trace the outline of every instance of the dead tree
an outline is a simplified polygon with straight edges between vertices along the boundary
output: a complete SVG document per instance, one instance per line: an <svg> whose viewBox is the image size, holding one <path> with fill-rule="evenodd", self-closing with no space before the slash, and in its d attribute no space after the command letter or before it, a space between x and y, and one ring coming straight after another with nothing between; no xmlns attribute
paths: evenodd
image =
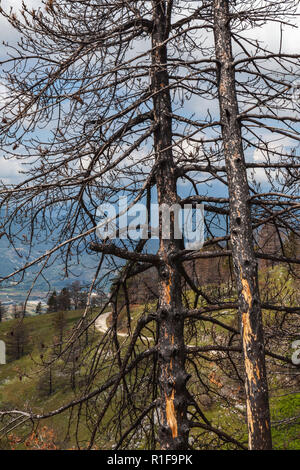
<svg viewBox="0 0 300 470"><path fill-rule="evenodd" d="M191 3L156 0L146 1L46 1L38 11L23 7L23 17L0 11L24 39L2 63L2 81L7 91L3 107L0 146L7 156L26 163L23 181L17 184L1 184L0 204L7 212L1 226L12 247L18 250L18 239L12 226L16 223L33 246L36 240L46 239L51 245L34 259L29 248L25 265L2 279L22 282L25 272L34 268L33 285L55 259L63 260L66 276L72 274L72 267L87 253L94 264L94 275L83 317L62 345L61 357L68 357L68 353L96 319L89 316L92 290L112 283L110 295L99 311L99 318L110 305L110 327L100 335L97 347L83 351L90 368L78 398L47 414L28 416L33 420L41 420L77 408L76 422L85 420L90 433L89 448L100 442L106 432L114 435L116 448L135 447L142 438L146 448L178 449L197 448L247 448L243 439L244 413L231 435L207 418L201 396L204 392L217 402L233 410L240 396L247 404L249 449L271 448L269 409L265 357L270 371L273 362L287 368L294 367L288 355L288 342L295 334L300 306L279 291L266 296L267 289L260 292L256 265L263 258L287 267L288 274L295 277L299 259L286 250L285 238L292 233L299 239L299 159L297 152L299 115L295 114L291 91L295 71L299 65L299 55L283 50L273 51L242 34L267 20L279 25L288 22L296 2L227 2L220 0ZM187 250L171 230L170 240L163 237L161 220L157 250L150 247L147 239L136 240L120 238L116 241L101 240L96 236L97 208L101 203L114 202L125 194L131 206L141 201L149 208L154 201L164 205L204 203L206 239L202 250ZM157 273L157 305L145 305L136 319L128 285L134 277L153 270ZM195 277L189 263L216 260L227 270L226 283L209 288L201 283L201 269ZM260 229L271 222L279 235L279 253L266 253L260 246ZM236 397L224 394L222 381L231 379L234 383ZM118 328L124 318L131 336L121 343ZM260 186L250 172L262 170L269 187ZM263 320L271 313L275 321L263 332ZM7 431L14 422L8 411L3 413ZM260 152L262 161L248 161L249 152ZM107 412L113 405L116 415L106 423ZM285 338L279 352L275 342L279 337ZM280 143L285 137L290 140L292 148ZM276 143L270 140L270 134L276 134ZM179 185L184 181L187 185L185 190ZM231 318L223 318L229 310Z"/></svg>
<svg viewBox="0 0 300 470"><path fill-rule="evenodd" d="M266 375L262 317L258 280L257 261L255 256L248 183L242 138L238 104L236 93L236 83L231 38L229 4L227 0L214 0L214 25L215 47L217 63L218 85L222 133L228 181L228 188L230 203L230 218L232 253L239 300L239 312L241 319L241 330L246 377L247 413L249 440L249 449L272 449L267 377Z"/></svg>

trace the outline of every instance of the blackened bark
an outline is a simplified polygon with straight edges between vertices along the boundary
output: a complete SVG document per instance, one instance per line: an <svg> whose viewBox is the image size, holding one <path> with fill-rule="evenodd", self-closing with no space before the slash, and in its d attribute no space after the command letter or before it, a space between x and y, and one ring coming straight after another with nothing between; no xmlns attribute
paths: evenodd
<svg viewBox="0 0 300 470"><path fill-rule="evenodd" d="M188 376L185 370L184 319L182 304L180 275L175 262L171 260L171 255L179 251L179 241L170 236L170 240L162 239L162 234L160 229L160 242L159 255L160 259L159 274L159 341L158 345L159 363L159 382L161 399L159 440L162 449L169 449L178 450L187 448L189 427L187 417L187 397L186 384ZM170 207L177 202L176 181L176 175L172 152L172 138L171 101L168 87L169 81L166 64L167 60L167 47L163 43L168 35L168 18L165 1L157 0L151 2L153 6L152 59L152 84L154 111L154 119L157 126L154 137L154 142L157 166L156 177L158 200L159 205L165 204Z"/></svg>
<svg viewBox="0 0 300 470"><path fill-rule="evenodd" d="M257 264L254 251L249 200L249 190L243 149L240 123L238 119L238 104L236 92L231 39L230 20L228 0L214 0L214 27L216 58L218 62L219 101L222 129L222 133L230 199L230 214L232 253L239 298L239 312L241 320L241 328L246 380L245 384L247 401L247 413L249 444L249 449L268 449L272 447L271 436L268 391L266 374L262 319L257 270Z"/></svg>

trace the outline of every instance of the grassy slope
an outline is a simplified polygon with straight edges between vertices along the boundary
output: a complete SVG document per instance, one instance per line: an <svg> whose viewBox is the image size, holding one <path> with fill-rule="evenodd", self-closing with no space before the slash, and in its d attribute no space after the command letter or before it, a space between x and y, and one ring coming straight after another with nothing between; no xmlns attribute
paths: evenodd
<svg viewBox="0 0 300 470"><path fill-rule="evenodd" d="M21 359L0 366L0 398L1 408L12 405L17 409L24 409L27 403L34 404L32 408L35 412L41 413L55 409L73 399L75 396L69 385L63 382L58 386L53 394L49 396L40 393L39 388L39 378L40 366L33 361L40 361L41 347L43 343L43 351L52 343L55 335L53 324L55 314L45 314L37 317L27 318L23 320L29 334L29 348L27 348L28 354L24 355ZM72 448L75 443L71 440L65 440L68 422L64 414L42 421L49 429L54 429L55 440L61 448ZM16 320L11 320L0 324L0 339L6 341L9 336L10 332L16 324ZM70 329L77 321L80 318L82 311L71 311L66 313L66 329ZM84 440L88 439L88 431L83 427L79 433L80 437ZM16 432L22 435L22 431L17 430Z"/></svg>
<svg viewBox="0 0 300 470"><path fill-rule="evenodd" d="M32 359L38 359L41 353L41 344L50 345L53 341L54 333L53 322L54 314L47 314L36 317L28 318L24 320L30 339L30 354L27 354L20 359L0 366L0 408L7 406L23 409L26 403L34 404L33 410L40 413L44 411L54 409L74 398L74 394L69 385L63 382L59 385L53 394L49 396L41 395L38 389L38 375L39 367ZM233 409L222 407L217 402L205 412L215 426L219 425L229 433L233 433L241 426L241 412L237 409ZM279 398L271 398L272 417L277 421L299 414L300 404L300 394L289 395L285 396L282 388ZM300 449L300 424L295 423L277 427L273 429L274 448L287 448ZM55 440L59 447L70 449L75 446L74 437L74 428L70 429L70 437L66 439L67 429L68 424L66 415L59 415L43 422L48 428L54 430ZM0 324L0 339L6 340L16 322L15 320ZM66 314L67 327L71 328L81 315L81 311L71 311ZM89 433L82 423L79 433L80 439L87 442ZM232 312L226 311L221 319L226 323L231 323L233 317ZM134 321L144 308L138 306L134 311ZM103 447L110 448L114 442L102 442ZM112 419L113 411L108 410L106 420ZM15 431L21 436L25 429ZM24 444L20 444L17 448L22 448ZM149 332L144 333L149 337Z"/></svg>

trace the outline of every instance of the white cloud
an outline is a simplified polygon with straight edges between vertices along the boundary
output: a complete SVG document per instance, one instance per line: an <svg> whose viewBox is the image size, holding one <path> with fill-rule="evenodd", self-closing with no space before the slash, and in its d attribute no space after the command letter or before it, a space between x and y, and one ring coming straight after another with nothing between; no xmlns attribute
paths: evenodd
<svg viewBox="0 0 300 470"><path fill-rule="evenodd" d="M4 183L9 184L15 183L18 179L22 179L22 174L21 176L19 172L23 169L22 168L21 164L16 158L6 159L2 156L1 158L0 156L0 178Z"/></svg>
<svg viewBox="0 0 300 470"><path fill-rule="evenodd" d="M279 22L270 21L261 27L254 28L245 32L244 36L248 38L257 39L263 43L273 52L278 52L281 44L281 48L282 52L295 53L299 53L299 37L300 17L294 15L293 20L291 17L287 18L282 17L281 20L291 24L291 27L287 24L283 25L282 30ZM299 15L300 11L300 7L299 5L297 12Z"/></svg>
<svg viewBox="0 0 300 470"><path fill-rule="evenodd" d="M266 135L261 138L265 145L261 145L260 148L255 150L253 156L253 162L264 162L268 161L271 163L275 163L279 161L280 157L275 152L282 153L286 152L292 148L293 144L292 140L279 134L274 136L271 140L270 135Z"/></svg>
<svg viewBox="0 0 300 470"><path fill-rule="evenodd" d="M2 44L2 40L9 43L15 43L18 39L18 35L14 29L7 20L7 19L0 14L0 29L1 33L0 50L0 58L5 54L5 48ZM1 6L3 7L6 12L10 12L11 6L16 13L21 9L22 5L22 0L5 0L5 2L1 2ZM30 8L37 8L43 5L42 4L41 0L25 0L25 4Z"/></svg>
<svg viewBox="0 0 300 470"><path fill-rule="evenodd" d="M253 163L276 163L280 161L280 153L284 154L290 152L294 146L292 139L274 134L271 140L269 133L261 137L261 141L265 144L257 144L261 147L254 150L253 157ZM262 168L256 168L254 173L253 169L247 171L249 174L253 174L253 177L257 182L264 183L268 182L266 171ZM276 169L272 170L267 170L270 175L274 174L274 178L276 175Z"/></svg>
<svg viewBox="0 0 300 470"><path fill-rule="evenodd" d="M5 107L7 103L9 97L9 93L7 87L2 83L0 83L0 104L1 116L4 115L2 116L6 115Z"/></svg>

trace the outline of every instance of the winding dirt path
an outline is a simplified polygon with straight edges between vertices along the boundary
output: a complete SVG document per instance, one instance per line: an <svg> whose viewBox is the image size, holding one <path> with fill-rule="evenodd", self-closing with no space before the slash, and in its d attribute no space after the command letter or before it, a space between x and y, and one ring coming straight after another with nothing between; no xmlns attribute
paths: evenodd
<svg viewBox="0 0 300 470"><path fill-rule="evenodd" d="M111 312L106 312L102 314L96 319L95 323L95 327L98 331L102 333L106 333L109 328L107 325L107 320L109 316L112 312L110 311ZM121 336L125 337L128 336L128 335L129 334L125 333L118 332L118 335Z"/></svg>
<svg viewBox="0 0 300 470"><path fill-rule="evenodd" d="M111 312L106 312L102 314L96 319L95 323L95 327L98 331L102 333L106 333L109 328L107 325L107 320L109 316L112 312L110 311ZM125 337L131 336L127 333L118 332L118 336ZM141 335L142 338L146 340L153 341L153 338L147 337L143 335Z"/></svg>

